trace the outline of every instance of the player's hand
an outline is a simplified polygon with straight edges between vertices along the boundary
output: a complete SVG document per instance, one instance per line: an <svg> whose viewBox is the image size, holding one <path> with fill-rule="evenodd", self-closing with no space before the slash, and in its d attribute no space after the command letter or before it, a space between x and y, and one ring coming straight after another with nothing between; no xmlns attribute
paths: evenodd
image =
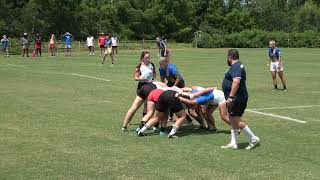
<svg viewBox="0 0 320 180"><path fill-rule="evenodd" d="M227 107L231 107L233 103L234 99L234 97L232 96L228 98L226 104L227 102Z"/></svg>

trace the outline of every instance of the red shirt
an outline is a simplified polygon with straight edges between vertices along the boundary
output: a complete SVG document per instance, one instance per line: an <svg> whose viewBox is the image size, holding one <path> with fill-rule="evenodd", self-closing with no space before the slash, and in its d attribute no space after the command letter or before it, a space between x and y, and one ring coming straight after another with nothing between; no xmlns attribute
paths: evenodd
<svg viewBox="0 0 320 180"><path fill-rule="evenodd" d="M99 41L99 45L104 45L106 38L106 36L99 36L98 41Z"/></svg>
<svg viewBox="0 0 320 180"><path fill-rule="evenodd" d="M155 103L158 101L159 97L163 91L164 90L159 89L155 89L151 91L148 96L148 101L151 101Z"/></svg>

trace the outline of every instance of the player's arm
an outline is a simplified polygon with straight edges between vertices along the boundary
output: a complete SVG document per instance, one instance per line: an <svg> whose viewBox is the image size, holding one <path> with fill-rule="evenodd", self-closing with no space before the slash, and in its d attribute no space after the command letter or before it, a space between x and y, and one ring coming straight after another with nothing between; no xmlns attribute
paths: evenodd
<svg viewBox="0 0 320 180"><path fill-rule="evenodd" d="M144 78L141 78L141 76L139 68L137 66L135 73L135 75L134 80L136 81L140 81Z"/></svg>
<svg viewBox="0 0 320 180"><path fill-rule="evenodd" d="M193 99L197 97L208 93L213 91L217 89L217 87L208 87L210 88L206 88L200 91L196 92L192 94L189 95L191 95L190 98Z"/></svg>
<svg viewBox="0 0 320 180"><path fill-rule="evenodd" d="M155 65L152 63L151 63L153 67L153 80L156 80L156 74Z"/></svg>
<svg viewBox="0 0 320 180"><path fill-rule="evenodd" d="M174 85L172 86L177 86L180 82L182 78L181 77L181 76L177 70L173 75L176 79Z"/></svg>
<svg viewBox="0 0 320 180"><path fill-rule="evenodd" d="M237 91L239 87L241 78L240 77L237 77L233 78L233 80L230 93L229 92L229 96L227 100L227 105L230 105L234 99Z"/></svg>
<svg viewBox="0 0 320 180"><path fill-rule="evenodd" d="M165 78L162 76L160 76L160 79L163 84L165 82Z"/></svg>
<svg viewBox="0 0 320 180"><path fill-rule="evenodd" d="M192 100L184 98L180 96L179 97L180 101L186 103L184 104L193 105L197 105L198 104L196 100Z"/></svg>

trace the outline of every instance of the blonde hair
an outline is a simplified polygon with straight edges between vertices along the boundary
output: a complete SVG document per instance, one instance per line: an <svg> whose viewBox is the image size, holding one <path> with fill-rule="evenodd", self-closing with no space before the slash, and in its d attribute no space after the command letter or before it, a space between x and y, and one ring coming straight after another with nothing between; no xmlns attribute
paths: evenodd
<svg viewBox="0 0 320 180"><path fill-rule="evenodd" d="M269 43L270 44L275 45L275 41L274 40L270 40Z"/></svg>

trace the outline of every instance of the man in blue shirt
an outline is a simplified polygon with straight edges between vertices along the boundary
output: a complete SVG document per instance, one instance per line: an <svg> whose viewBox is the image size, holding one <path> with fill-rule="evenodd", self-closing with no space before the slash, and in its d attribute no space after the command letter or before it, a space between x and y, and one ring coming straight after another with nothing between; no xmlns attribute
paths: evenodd
<svg viewBox="0 0 320 180"><path fill-rule="evenodd" d="M165 82L165 78L168 81L167 84L168 87L176 86L180 88L182 88L186 85L185 84L183 77L180 74L178 70L174 65L167 62L165 57L161 57L159 62L160 66L159 70L160 74L161 82Z"/></svg>
<svg viewBox="0 0 320 180"><path fill-rule="evenodd" d="M71 50L72 36L69 32L66 32L63 37L65 42L66 56L71 56Z"/></svg>
<svg viewBox="0 0 320 180"><path fill-rule="evenodd" d="M277 84L276 74L278 73L279 76L282 82L283 88L283 90L287 91L286 90L286 83L285 78L283 72L284 69L282 65L280 48L276 47L275 41L273 40L272 39L269 43L268 54L269 58L268 60L268 64L266 64L270 66L270 69L274 86L274 90L276 90L278 89Z"/></svg>
<svg viewBox="0 0 320 180"><path fill-rule="evenodd" d="M7 57L9 57L9 41L7 37L6 36L6 35L1 36L4 38L1 39L1 43L4 55L5 59Z"/></svg>
<svg viewBox="0 0 320 180"><path fill-rule="evenodd" d="M221 146L221 148L229 148L236 149L238 148L236 140L236 137L238 133L238 129L242 130L247 136L249 140L249 146L245 149L251 149L255 147L260 141L259 137L255 136L252 132L248 126L241 118L247 106L248 96L246 85L246 71L244 66L239 60L239 52L235 49L230 49L228 52L227 63L230 67L225 74L225 76L222 84L222 88L224 93L227 100L227 103L229 118L232 127L231 134L231 142L225 146Z"/></svg>

